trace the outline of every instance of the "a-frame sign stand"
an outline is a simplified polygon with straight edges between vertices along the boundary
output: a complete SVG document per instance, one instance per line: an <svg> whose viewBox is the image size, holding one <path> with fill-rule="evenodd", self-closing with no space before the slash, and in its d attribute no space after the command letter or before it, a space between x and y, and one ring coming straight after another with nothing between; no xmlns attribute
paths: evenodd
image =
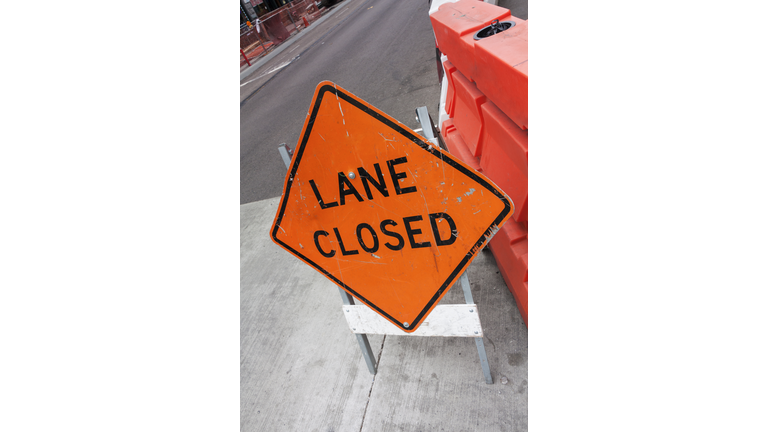
<svg viewBox="0 0 768 432"><path fill-rule="evenodd" d="M342 309L351 331L355 334L363 356L370 372L375 375L378 368L366 334L459 337L473 337L476 344L484 377L487 384L493 384L483 340L483 333L476 304L474 303L470 284L465 270L453 285L460 284L463 291L465 301L465 305L437 305L423 320L423 324L415 331L406 333L388 321L364 304L356 305L353 296L339 288L343 304ZM426 107L416 109L417 118L422 126L422 134L433 145L446 148L440 141ZM290 169L293 152L285 143L278 145L278 150L287 168Z"/></svg>

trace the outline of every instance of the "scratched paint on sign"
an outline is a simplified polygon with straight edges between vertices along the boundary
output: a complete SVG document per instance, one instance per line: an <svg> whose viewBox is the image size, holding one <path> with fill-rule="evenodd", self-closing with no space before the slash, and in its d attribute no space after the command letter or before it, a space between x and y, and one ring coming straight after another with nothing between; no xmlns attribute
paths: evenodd
<svg viewBox="0 0 768 432"><path fill-rule="evenodd" d="M513 202L489 180L446 152L432 145L402 124L331 82L326 81L318 85L285 182L283 194L270 235L276 243L319 271L342 288L406 332L414 331L484 245L513 212Z"/></svg>

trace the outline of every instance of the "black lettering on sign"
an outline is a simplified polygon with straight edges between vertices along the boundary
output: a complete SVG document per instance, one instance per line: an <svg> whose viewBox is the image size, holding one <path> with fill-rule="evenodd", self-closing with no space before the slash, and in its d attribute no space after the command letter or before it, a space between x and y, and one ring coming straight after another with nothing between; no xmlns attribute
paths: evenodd
<svg viewBox="0 0 768 432"><path fill-rule="evenodd" d="M457 232L455 223L450 216L446 213L439 212L435 213L429 214L430 222L434 236L435 240L437 246L450 245L456 241L458 233ZM438 219L442 219L441 218L447 221L449 225L450 229L449 238L445 240L441 238L437 225Z"/></svg>
<svg viewBox="0 0 768 432"><path fill-rule="evenodd" d="M437 212L428 215L436 246L445 246L455 243L458 233L455 221L447 213ZM380 247L380 242L377 231L368 223L363 222L356 226L356 237L359 244L366 253L376 253ZM414 223L425 220L422 215L403 217L403 222L410 247L414 249L430 247L432 243L428 241L420 242L416 241L417 235L425 235L421 228L416 227ZM395 227L399 224L391 219L384 219L379 223L379 228L382 234L398 242L394 244L387 240L383 245L393 251L400 251L405 247L406 243L402 235L388 227ZM320 236L328 237L329 233L323 230L319 230L314 233L314 242L317 249L325 258L333 258L336 254L336 250L331 248L330 252L326 252L320 244ZM333 228L341 254L347 256L360 254L359 250L354 249L350 250L346 249L338 227ZM440 223L447 223L451 233L445 238L442 238L439 227ZM363 236L364 231L368 231L369 236Z"/></svg>
<svg viewBox="0 0 768 432"><path fill-rule="evenodd" d="M404 245L404 240L402 236L396 232L390 231L385 227L388 225L397 226L397 224L394 220L388 219L384 219L380 224L380 228L383 234L394 238L398 240L398 244L393 245L388 242L387 241L384 245L391 250L396 251L403 249Z"/></svg>
<svg viewBox="0 0 768 432"><path fill-rule="evenodd" d="M410 223L423 220L423 218L420 214L416 216L406 217L403 220L410 244L412 248L420 248L429 247L431 244L428 242L423 242L419 243L415 241L414 236L422 233L421 229L418 229L411 227Z"/></svg>
<svg viewBox="0 0 768 432"><path fill-rule="evenodd" d="M371 253L375 253L379 248L379 241L376 233L370 225L366 223L362 223L357 226L356 232L358 241L360 245L366 252ZM362 234L362 229L367 229L371 235L373 239L373 246L370 248L367 247L363 239Z"/></svg>
<svg viewBox="0 0 768 432"><path fill-rule="evenodd" d="M354 255L359 254L359 250L351 250L349 251L345 250L341 237L339 233L338 228L334 227L333 230L335 234L338 241L339 245L341 251L344 256L350 255Z"/></svg>
<svg viewBox="0 0 768 432"><path fill-rule="evenodd" d="M391 160L387 161L388 168L393 182L396 194L399 195L415 192L417 190L415 186L406 187L401 189L399 184L398 179L403 179L407 177L404 172L395 172L395 165L396 165L408 162L406 157L402 157Z"/></svg>
<svg viewBox="0 0 768 432"><path fill-rule="evenodd" d="M338 172L339 186L339 197L340 205L345 205L345 199L346 195L354 194L358 201L362 203L363 199L357 191L354 186L349 180L343 172Z"/></svg>
<svg viewBox="0 0 768 432"><path fill-rule="evenodd" d="M373 200L372 194L369 186L369 182L385 197L389 196L382 172L379 164L375 162L374 166L378 179L378 184L364 168L360 167L357 169L363 184L368 200Z"/></svg>
<svg viewBox="0 0 768 432"><path fill-rule="evenodd" d="M340 205L336 202L331 202L327 204L325 204L322 198L314 181L315 180L309 180L309 182L318 201L321 207L321 209L325 209L337 206ZM343 205L343 200L342 203Z"/></svg>
<svg viewBox="0 0 768 432"><path fill-rule="evenodd" d="M335 249L334 251L332 249L330 253L326 253L321 247L319 243L319 236L322 235L328 237L329 233L323 230L319 230L314 233L314 242L319 252L324 256L328 258L329 258L333 257L336 253Z"/></svg>

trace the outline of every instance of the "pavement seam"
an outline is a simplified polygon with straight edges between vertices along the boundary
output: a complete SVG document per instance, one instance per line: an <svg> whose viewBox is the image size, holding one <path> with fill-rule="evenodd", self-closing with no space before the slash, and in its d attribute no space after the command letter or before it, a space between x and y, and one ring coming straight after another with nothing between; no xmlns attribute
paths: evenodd
<svg viewBox="0 0 768 432"><path fill-rule="evenodd" d="M374 387L378 373L380 372L380 362L383 351L384 343L386 339L386 335L385 334L382 340L379 354L376 361L376 373L373 378L372 383L370 388L363 415L359 432L362 432L362 428L363 429L368 406L370 402L372 391Z"/></svg>
<svg viewBox="0 0 768 432"><path fill-rule="evenodd" d="M295 58L297 60L306 52L313 47L319 42L325 38L326 36L337 28L356 12L369 3L372 0L367 0L355 9L350 12L349 14L333 27L327 31L314 42L297 55ZM271 77L240 102L240 108L242 108L247 101L265 86L273 79L288 68L286 67L276 72L272 77Z"/></svg>

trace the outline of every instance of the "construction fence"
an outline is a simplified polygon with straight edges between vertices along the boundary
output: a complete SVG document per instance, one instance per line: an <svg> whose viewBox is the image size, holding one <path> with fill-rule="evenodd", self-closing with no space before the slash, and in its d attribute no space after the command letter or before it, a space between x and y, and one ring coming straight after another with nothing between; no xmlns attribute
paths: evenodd
<svg viewBox="0 0 768 432"><path fill-rule="evenodd" d="M328 9L320 9L314 0L298 0L287 4L258 18L250 27L243 30L240 36L240 47L241 51L240 60L241 69L249 64L251 60L265 55L293 35L298 33L320 18Z"/></svg>

